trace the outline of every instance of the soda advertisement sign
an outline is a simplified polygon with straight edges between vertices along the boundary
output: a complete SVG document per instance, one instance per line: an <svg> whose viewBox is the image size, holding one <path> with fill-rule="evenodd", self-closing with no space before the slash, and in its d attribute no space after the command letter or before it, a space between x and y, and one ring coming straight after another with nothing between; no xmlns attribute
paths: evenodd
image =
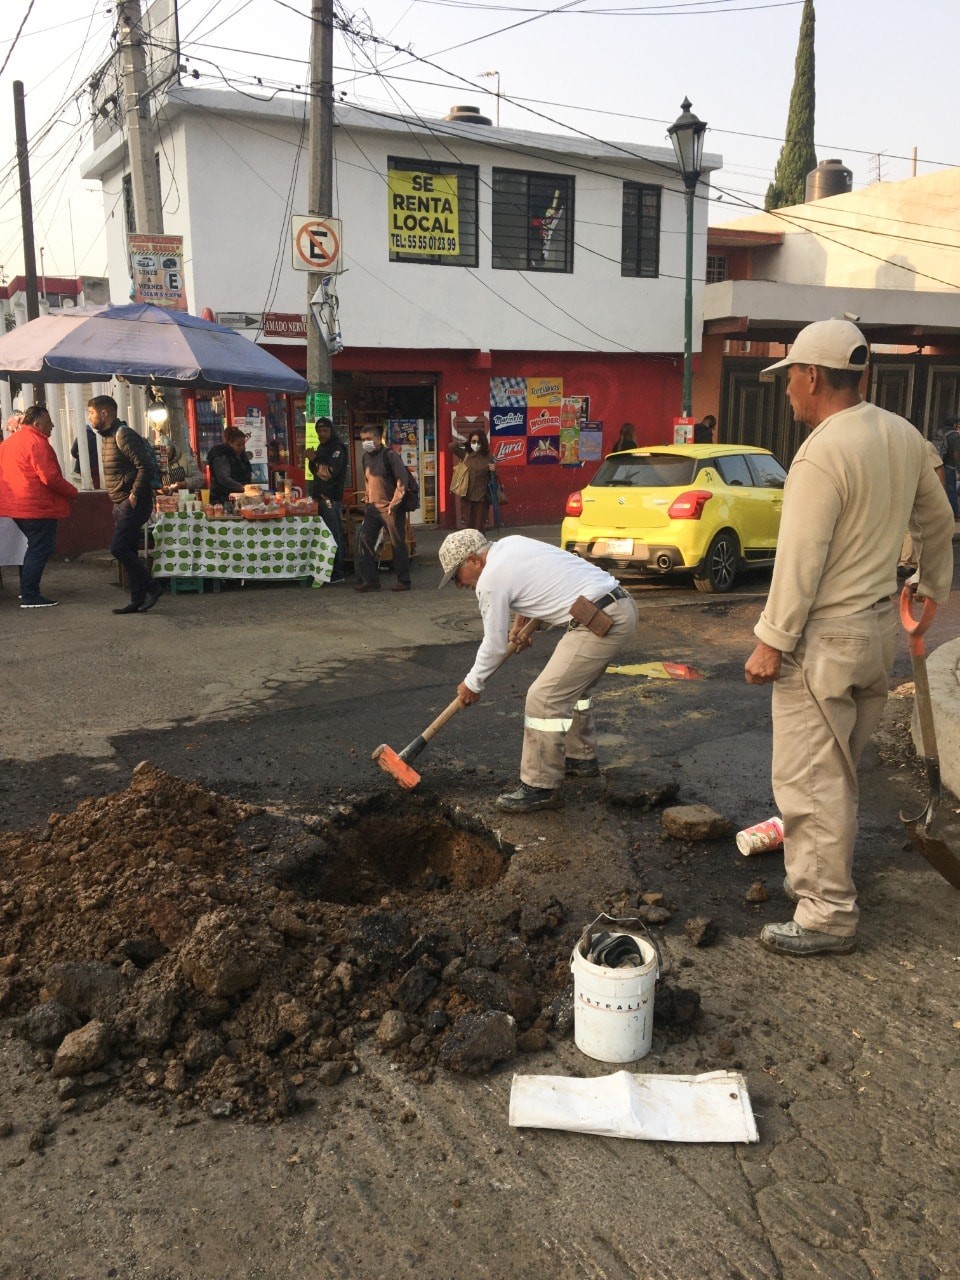
<svg viewBox="0 0 960 1280"><path fill-rule="evenodd" d="M498 467L505 466L521 466L526 464L527 458L527 437L521 437L515 438L509 437L507 438L497 438L491 441L491 454Z"/></svg>

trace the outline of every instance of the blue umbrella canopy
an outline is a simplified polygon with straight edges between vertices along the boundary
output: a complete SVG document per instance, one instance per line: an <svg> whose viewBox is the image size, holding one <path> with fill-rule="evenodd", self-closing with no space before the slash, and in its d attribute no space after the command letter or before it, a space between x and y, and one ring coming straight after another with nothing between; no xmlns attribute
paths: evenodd
<svg viewBox="0 0 960 1280"><path fill-rule="evenodd" d="M0 337L0 377L26 382L59 383L105 381L117 375L132 383L212 389L231 386L241 389L305 393L307 385L302 377L238 332L189 314L144 304L77 307L40 317Z"/></svg>

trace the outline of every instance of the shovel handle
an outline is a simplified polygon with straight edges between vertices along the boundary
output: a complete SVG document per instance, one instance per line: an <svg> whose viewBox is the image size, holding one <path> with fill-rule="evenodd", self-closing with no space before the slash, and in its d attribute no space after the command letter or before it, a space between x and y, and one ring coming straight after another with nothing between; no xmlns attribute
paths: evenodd
<svg viewBox="0 0 960 1280"><path fill-rule="evenodd" d="M915 592L905 588L900 593L899 607L901 624L910 640L911 653L915 652L915 646L919 644L919 652L923 652L922 638L934 620L937 606L935 601L926 597L922 601L922 610L919 618L914 616L913 605L917 598Z"/></svg>

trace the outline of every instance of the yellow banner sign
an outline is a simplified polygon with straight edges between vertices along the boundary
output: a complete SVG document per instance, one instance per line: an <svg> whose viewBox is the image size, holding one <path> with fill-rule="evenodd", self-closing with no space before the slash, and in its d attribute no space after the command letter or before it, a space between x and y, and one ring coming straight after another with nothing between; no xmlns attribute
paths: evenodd
<svg viewBox="0 0 960 1280"><path fill-rule="evenodd" d="M457 177L453 175L390 169L388 173L388 213L389 247L393 253L428 256L437 255L454 256L459 254L459 206Z"/></svg>

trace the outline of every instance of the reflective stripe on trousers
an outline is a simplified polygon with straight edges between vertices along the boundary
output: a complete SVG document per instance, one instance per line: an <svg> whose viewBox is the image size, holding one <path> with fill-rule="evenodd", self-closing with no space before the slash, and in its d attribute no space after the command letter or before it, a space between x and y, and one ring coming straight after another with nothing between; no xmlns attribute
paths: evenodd
<svg viewBox="0 0 960 1280"><path fill-rule="evenodd" d="M635 602L628 597L612 602L605 610L615 622L605 637L599 637L582 627L567 630L561 637L550 659L527 693L524 721L524 742L520 773L521 781L533 787L555 789L562 785L566 758L589 759L597 755L597 742L588 693L602 676L607 666L628 643L636 630L637 614Z"/></svg>

